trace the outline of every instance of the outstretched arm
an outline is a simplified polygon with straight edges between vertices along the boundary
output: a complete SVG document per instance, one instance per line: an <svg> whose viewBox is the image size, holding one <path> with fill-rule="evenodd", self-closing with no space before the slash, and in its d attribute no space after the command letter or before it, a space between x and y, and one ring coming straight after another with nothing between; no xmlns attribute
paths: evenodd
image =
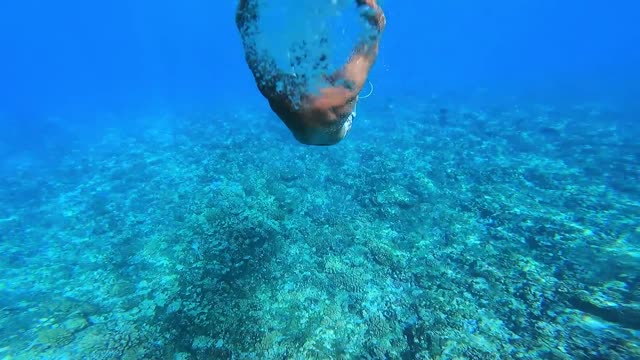
<svg viewBox="0 0 640 360"><path fill-rule="evenodd" d="M314 98L313 106L317 108L326 109L342 106L346 103L351 102L360 92L377 57L378 53L380 39L386 25L386 19L381 7L377 4L376 0L355 0L364 19L372 26L371 33L357 44L349 60L341 70L330 76L328 80L334 85L320 90L320 96Z"/></svg>
<svg viewBox="0 0 640 360"><path fill-rule="evenodd" d="M266 52L260 52L256 39L259 34L258 22L260 17L258 0L240 0L236 13L236 24L241 36L245 55L245 59L254 77L257 86L262 95L270 101L275 101L284 104L289 104L288 92L291 88L295 88L297 79L290 75L282 73L278 68L274 59Z"/></svg>

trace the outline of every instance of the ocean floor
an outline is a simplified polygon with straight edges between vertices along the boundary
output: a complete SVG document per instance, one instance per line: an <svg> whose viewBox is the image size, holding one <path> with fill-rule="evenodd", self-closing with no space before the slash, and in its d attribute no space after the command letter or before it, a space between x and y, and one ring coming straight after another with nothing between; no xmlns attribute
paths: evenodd
<svg viewBox="0 0 640 360"><path fill-rule="evenodd" d="M336 147L309 147L297 144L265 106L233 113L203 114L150 119L145 131L111 130L92 146L66 149L50 167L27 159L13 164L0 181L0 359L640 359L640 130L615 110L595 103L560 109L542 105L480 107L408 100L401 105L382 101L361 103L352 134Z"/></svg>

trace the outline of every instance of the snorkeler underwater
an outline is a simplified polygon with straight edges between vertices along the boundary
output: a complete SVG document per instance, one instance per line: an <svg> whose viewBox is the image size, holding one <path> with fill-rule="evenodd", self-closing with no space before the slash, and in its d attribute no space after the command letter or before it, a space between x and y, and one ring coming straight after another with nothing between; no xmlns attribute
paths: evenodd
<svg viewBox="0 0 640 360"><path fill-rule="evenodd" d="M259 51L257 38L260 34L260 2L256 0L241 0L238 6L236 17L237 26L242 38L246 61L252 72L259 90L268 101L271 108L290 130L300 143L312 145L332 145L341 141L350 131L356 116L356 108L359 93L366 82L370 69L374 65L379 49L379 43L386 24L386 19L382 9L375 0L355 0L352 5L358 8L361 18L372 28L368 35L361 38L355 45L351 55L343 66L334 72L317 74L325 83L316 91L310 90L309 82L314 74L290 73L278 67L268 50ZM294 58L290 64L292 68L304 68L302 62L322 63L328 61L326 53L319 53L313 58L314 51L310 48L315 45L309 41L304 41L304 56ZM321 68L321 64L315 64L314 69Z"/></svg>

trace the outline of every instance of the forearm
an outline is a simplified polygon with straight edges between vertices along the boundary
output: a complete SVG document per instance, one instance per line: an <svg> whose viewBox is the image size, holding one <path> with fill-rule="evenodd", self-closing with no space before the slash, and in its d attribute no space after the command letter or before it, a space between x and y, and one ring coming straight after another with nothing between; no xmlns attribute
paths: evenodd
<svg viewBox="0 0 640 360"><path fill-rule="evenodd" d="M372 62L377 56L380 39L386 25L386 19L382 9L374 0L358 0L358 4L361 15L364 19L371 27L366 35L358 43L355 48L353 53L354 57L359 56L363 56L367 58Z"/></svg>

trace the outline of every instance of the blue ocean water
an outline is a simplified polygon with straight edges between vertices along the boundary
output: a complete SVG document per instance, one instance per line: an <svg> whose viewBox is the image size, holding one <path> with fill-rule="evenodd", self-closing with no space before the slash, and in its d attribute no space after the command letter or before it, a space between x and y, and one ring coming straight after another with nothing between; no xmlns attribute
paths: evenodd
<svg viewBox="0 0 640 360"><path fill-rule="evenodd" d="M370 74L374 94L360 101L352 132L336 146L316 147L299 144L262 98L246 63L235 21L236 2L188 1L87 2L27 0L0 6L0 359L640 359L640 125L640 52L639 5L631 1L519 1L379 2L388 18L378 58ZM280 37L266 44L279 57L291 47L283 39L313 38L316 28L327 31L333 64L339 66L352 47L359 19L351 1L263 1L275 13L267 21Z"/></svg>

